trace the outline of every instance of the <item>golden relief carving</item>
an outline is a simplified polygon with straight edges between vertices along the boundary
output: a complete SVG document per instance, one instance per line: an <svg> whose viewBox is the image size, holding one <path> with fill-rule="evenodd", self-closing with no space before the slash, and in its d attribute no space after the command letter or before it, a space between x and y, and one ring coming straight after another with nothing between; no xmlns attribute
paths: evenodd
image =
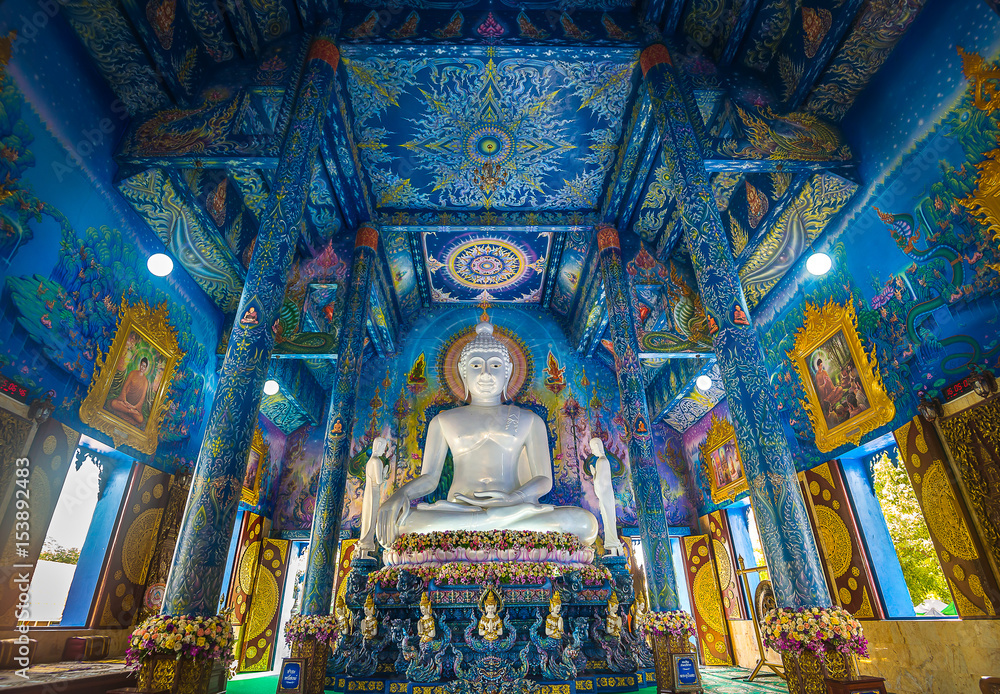
<svg viewBox="0 0 1000 694"><path fill-rule="evenodd" d="M719 578L719 583L723 590L729 587L733 577L731 560L725 543L717 539L713 539L712 542Z"/></svg>
<svg viewBox="0 0 1000 694"><path fill-rule="evenodd" d="M719 504L733 499L739 494L747 490L748 486L740 455L733 424L729 420L713 414L710 428L700 449L702 470L709 481L713 503Z"/></svg>
<svg viewBox="0 0 1000 694"><path fill-rule="evenodd" d="M954 494L942 462L938 459L926 471L919 491L924 514L931 531L946 551L957 558L974 561L978 556L969 530Z"/></svg>
<svg viewBox="0 0 1000 694"><path fill-rule="evenodd" d="M163 512L162 508L156 509L147 509L137 516L126 532L124 540L121 560L123 569L128 580L137 585L145 585L147 574L152 553L154 548L157 532Z"/></svg>
<svg viewBox="0 0 1000 694"><path fill-rule="evenodd" d="M826 480L830 487L836 487L833 478L829 462L826 462L818 466L814 467L811 471Z"/></svg>
<svg viewBox="0 0 1000 694"><path fill-rule="evenodd" d="M261 541L255 540L248 544L240 560L239 573L239 585L241 590L246 594L251 594L253 589L253 584L258 563L261 546Z"/></svg>
<svg viewBox="0 0 1000 694"><path fill-rule="evenodd" d="M994 398L959 413L940 422L941 432L945 439L961 478L974 523L995 571L1000 571L1000 449L995 432L1000 431L1000 399Z"/></svg>
<svg viewBox="0 0 1000 694"><path fill-rule="evenodd" d="M957 610L960 615L964 617L975 616L986 616L983 611L969 600L954 582L948 578L948 583L955 601Z"/></svg>
<svg viewBox="0 0 1000 694"><path fill-rule="evenodd" d="M828 566L836 579L842 576L850 567L853 555L850 534L844 522L836 512L827 506L815 505L814 508L818 534L822 542Z"/></svg>
<svg viewBox="0 0 1000 694"><path fill-rule="evenodd" d="M855 616L859 618L869 618L874 619L876 615L874 613L867 590L864 586L861 587L862 595L862 600L861 605L856 609Z"/></svg>
<svg viewBox="0 0 1000 694"><path fill-rule="evenodd" d="M863 435L892 420L895 415L895 407L885 390L875 357L874 346L869 354L862 345L857 332L857 319L852 298L843 306L831 300L822 307L807 301L803 326L796 334L794 347L786 353L794 361L807 397L801 403L813 424L817 448L825 453L849 442L857 444Z"/></svg>

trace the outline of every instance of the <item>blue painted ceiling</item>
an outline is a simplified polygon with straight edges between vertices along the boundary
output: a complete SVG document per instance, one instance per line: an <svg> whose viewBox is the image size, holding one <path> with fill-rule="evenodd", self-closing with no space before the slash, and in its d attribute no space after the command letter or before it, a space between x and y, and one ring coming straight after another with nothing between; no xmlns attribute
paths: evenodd
<svg viewBox="0 0 1000 694"><path fill-rule="evenodd" d="M386 249L369 329L373 351L391 350L402 325L425 304L481 301L541 304L552 312L585 354L600 354L607 321L589 237L591 225L602 220L618 226L630 260L640 250L674 273L637 288L637 301L654 312L637 316L651 380L673 352L702 353L708 344L695 310L699 299L677 247L680 232L677 187L636 66L643 32L675 41L672 56L689 99L714 190L751 304L762 301L855 193L852 153L836 126L914 20L926 0L886 4L844 0L798 3L744 0L586 0L556 3L542 0L358 0L255 0L251 2L64 0L63 13L133 121L119 151L119 190L225 315L233 311L256 239L310 31L327 17L340 17L338 89L311 174L298 266L332 268L349 261L350 235L366 219L381 226ZM323 337L319 361L306 348L301 355L321 384L327 383L333 338ZM305 306L290 306L289 330L301 330L293 315Z"/></svg>

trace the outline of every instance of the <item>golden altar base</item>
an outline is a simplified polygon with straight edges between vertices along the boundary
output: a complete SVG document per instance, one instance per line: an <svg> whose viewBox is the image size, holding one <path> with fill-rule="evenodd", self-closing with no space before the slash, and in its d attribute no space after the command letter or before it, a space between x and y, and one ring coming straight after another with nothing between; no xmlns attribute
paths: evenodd
<svg viewBox="0 0 1000 694"><path fill-rule="evenodd" d="M305 669L305 673L302 690L303 694L322 694L324 690L327 662L330 654L329 645L314 639L305 640L292 642L290 649L292 658L303 658L308 659Z"/></svg>
<svg viewBox="0 0 1000 694"><path fill-rule="evenodd" d="M853 656L837 652L829 652L825 654L825 660L821 660L811 652L796 653L789 651L781 651L782 660L789 694L827 694L827 688L823 678L848 679L858 676L856 660Z"/></svg>
<svg viewBox="0 0 1000 694"><path fill-rule="evenodd" d="M172 694L218 694L226 691L227 675L225 667L217 660L194 659L186 657L178 658L168 655L157 655L144 661L140 666L137 689L139 693L168 692Z"/></svg>

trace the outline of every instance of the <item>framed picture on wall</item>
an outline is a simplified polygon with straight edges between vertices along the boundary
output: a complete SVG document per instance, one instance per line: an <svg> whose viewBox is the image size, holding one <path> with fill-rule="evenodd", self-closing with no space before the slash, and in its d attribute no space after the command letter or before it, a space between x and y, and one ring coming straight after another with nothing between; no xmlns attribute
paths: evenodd
<svg viewBox="0 0 1000 694"><path fill-rule="evenodd" d="M248 455L247 465L242 486L241 500L255 507L259 502L262 471L268 460L269 447L264 438L262 430L258 424L254 430L251 446Z"/></svg>
<svg viewBox="0 0 1000 694"><path fill-rule="evenodd" d="M126 445L151 455L156 449L161 421L169 403L166 397L178 362L183 355L178 346L176 331L169 323L166 302L153 310L143 302L131 306L122 299L117 330L107 355L98 354L89 390L80 408L81 422L111 436L115 446Z"/></svg>
<svg viewBox="0 0 1000 694"><path fill-rule="evenodd" d="M798 371L806 396L802 402L814 427L816 447L824 453L849 442L857 444L863 435L892 420L896 409L884 389L873 351L868 355L858 336L856 314L851 300L844 306L831 301L821 307L806 303L804 325L796 334L794 348L787 353Z"/></svg>
<svg viewBox="0 0 1000 694"><path fill-rule="evenodd" d="M721 503L732 499L740 493L748 489L747 481L741 460L734 427L730 421L713 414L711 426L701 447L702 468L710 486L713 503Z"/></svg>

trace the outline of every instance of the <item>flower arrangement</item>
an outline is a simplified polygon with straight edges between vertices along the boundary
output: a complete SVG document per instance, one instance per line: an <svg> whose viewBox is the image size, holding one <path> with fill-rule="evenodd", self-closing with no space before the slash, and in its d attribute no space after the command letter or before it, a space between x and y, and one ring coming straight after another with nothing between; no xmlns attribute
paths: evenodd
<svg viewBox="0 0 1000 694"><path fill-rule="evenodd" d="M868 643L862 632L862 627L851 613L838 606L821 608L817 607L793 609L782 608L769 611L763 618L762 635L765 645L776 650L798 653L809 651L822 661L827 652L839 652L843 654L854 654L864 657L868 656Z"/></svg>
<svg viewBox="0 0 1000 694"><path fill-rule="evenodd" d="M227 669L233 660L233 647L234 637L232 627L228 617L224 615L208 616L181 616L157 615L148 619L132 632L126 656L126 667L137 671L145 661L157 655L171 655L178 659L184 657L207 660L220 660Z"/></svg>
<svg viewBox="0 0 1000 694"><path fill-rule="evenodd" d="M329 643L337 637L338 629L335 615L293 615L287 623L285 630L285 641L289 644L313 640L323 643Z"/></svg>
<svg viewBox="0 0 1000 694"><path fill-rule="evenodd" d="M565 564L549 562L486 562L482 563L452 562L442 564L427 564L419 566L387 566L371 574L369 580L385 588L393 588L397 583L399 572L405 570L415 574L425 582L432 580L440 586L454 586L496 584L519 585L541 585L551 578L557 578L572 571L580 571L584 585L601 585L606 580L612 580L608 568L585 564Z"/></svg>
<svg viewBox="0 0 1000 694"><path fill-rule="evenodd" d="M666 635L672 637L681 637L688 638L696 635L696 625L691 615L682 610L661 612L649 612L645 613L641 626L643 630L649 633Z"/></svg>
<svg viewBox="0 0 1000 694"><path fill-rule="evenodd" d="M570 533L498 530L494 531L453 531L422 533L410 533L400 536L384 554L383 559L387 565L420 565L432 562L442 563L456 561L483 562L510 561L535 562L556 561L564 563L592 563L594 559L594 549L582 545L577 537Z"/></svg>

